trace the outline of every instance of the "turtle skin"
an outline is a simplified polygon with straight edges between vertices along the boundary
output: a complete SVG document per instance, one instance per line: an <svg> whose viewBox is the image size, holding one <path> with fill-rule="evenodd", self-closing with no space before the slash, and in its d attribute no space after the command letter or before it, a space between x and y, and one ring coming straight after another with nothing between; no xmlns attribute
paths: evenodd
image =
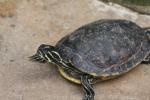
<svg viewBox="0 0 150 100"><path fill-rule="evenodd" d="M70 34L61 39L56 45L56 49L57 48L59 53L63 59L67 62L69 62L75 67L81 71L92 75L99 76L112 77L127 72L143 61L149 54L150 52L150 44L149 39L145 33L145 30L131 21L123 20L99 20L83 26L78 29Z"/></svg>

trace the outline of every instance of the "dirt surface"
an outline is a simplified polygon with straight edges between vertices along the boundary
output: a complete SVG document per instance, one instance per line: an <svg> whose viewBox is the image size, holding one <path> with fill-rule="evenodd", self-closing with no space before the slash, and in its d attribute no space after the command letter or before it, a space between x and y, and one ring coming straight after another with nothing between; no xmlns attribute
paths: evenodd
<svg viewBox="0 0 150 100"><path fill-rule="evenodd" d="M117 5L112 4L108 5L102 3L97 0L0 0L0 63L0 100L82 100L83 92L79 85L73 84L61 77L55 66L48 64L42 64L28 61L28 57L35 53L36 49L40 44L45 43L55 45L57 41L66 35L83 25L90 22L101 19L127 19L135 22L142 27L146 27L150 26L150 16L145 15L141 15L124 8ZM95 85L94 88L96 93L95 100L150 100L150 65L139 65L133 70L127 74L116 79L100 83Z"/></svg>

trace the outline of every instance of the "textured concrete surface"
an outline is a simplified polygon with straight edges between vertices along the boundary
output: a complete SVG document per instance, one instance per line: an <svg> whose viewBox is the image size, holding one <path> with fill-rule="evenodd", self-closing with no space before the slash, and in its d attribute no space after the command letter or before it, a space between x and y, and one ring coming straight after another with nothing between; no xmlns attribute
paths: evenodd
<svg viewBox="0 0 150 100"><path fill-rule="evenodd" d="M27 57L32 55L36 50L41 43L45 43L54 45L59 39L68 34L79 27L87 23L100 19L126 19L131 20L135 22L142 27L150 26L150 16L142 15L136 13L124 8L114 4L106 5L102 3L97 0L0 0L0 100L81 100L83 96L83 92L79 85L74 84L67 81L60 76L57 70L56 66L48 64L42 64L28 61ZM95 85L94 87L96 94L95 99L98 100L150 100L150 65L139 65L139 66L127 74L123 76L116 79L100 83Z"/></svg>

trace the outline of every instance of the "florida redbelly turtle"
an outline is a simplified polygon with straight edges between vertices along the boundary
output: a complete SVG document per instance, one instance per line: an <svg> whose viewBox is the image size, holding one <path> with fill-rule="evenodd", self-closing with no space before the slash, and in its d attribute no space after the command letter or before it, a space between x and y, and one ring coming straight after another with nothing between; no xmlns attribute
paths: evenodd
<svg viewBox="0 0 150 100"><path fill-rule="evenodd" d="M121 75L129 71L141 63L148 64L150 63L150 28L142 28L133 22L125 20L109 20L103 19L105 20L100 20L90 23L79 28L70 34L62 38L55 46L49 45L44 44L40 45L37 51L34 55L30 57L32 61L33 60L40 62L47 62L52 63L58 66L59 71L63 77L75 83L81 84L85 92L85 95L83 100L94 100L94 95L93 84L99 81L101 81L111 79Z"/></svg>

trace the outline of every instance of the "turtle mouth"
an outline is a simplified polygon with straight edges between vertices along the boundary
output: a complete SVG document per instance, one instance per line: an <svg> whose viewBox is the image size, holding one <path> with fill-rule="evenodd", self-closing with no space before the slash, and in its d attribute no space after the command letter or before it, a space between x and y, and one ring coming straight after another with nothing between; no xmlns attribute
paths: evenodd
<svg viewBox="0 0 150 100"><path fill-rule="evenodd" d="M37 53L33 55L28 58L32 61L37 61L42 63L46 61L45 60L44 57L43 57Z"/></svg>

